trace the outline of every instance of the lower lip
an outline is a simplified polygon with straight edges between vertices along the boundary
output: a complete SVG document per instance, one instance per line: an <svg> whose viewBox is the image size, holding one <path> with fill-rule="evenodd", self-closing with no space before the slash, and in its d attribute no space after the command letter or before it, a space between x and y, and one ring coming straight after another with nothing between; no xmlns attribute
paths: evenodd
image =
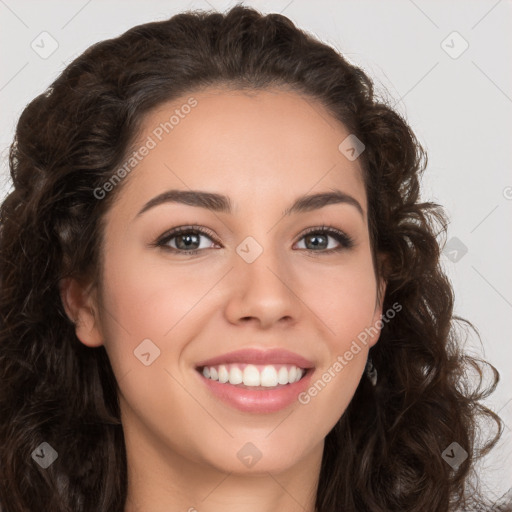
<svg viewBox="0 0 512 512"><path fill-rule="evenodd" d="M305 375L297 382L276 388L253 390L246 388L242 388L226 383L222 383L205 377L196 370L199 377L214 395L225 403L243 412L264 413L269 413L278 411L286 408L295 402L298 402L298 395L307 389L311 380L313 369L308 369Z"/></svg>

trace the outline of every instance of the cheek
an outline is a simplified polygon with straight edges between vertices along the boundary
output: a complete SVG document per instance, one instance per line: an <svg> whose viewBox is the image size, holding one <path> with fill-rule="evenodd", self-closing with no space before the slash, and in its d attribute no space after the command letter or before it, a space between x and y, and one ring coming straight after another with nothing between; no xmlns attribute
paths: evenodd
<svg viewBox="0 0 512 512"><path fill-rule="evenodd" d="M156 264L146 259L128 254L118 259L112 264L106 266L104 286L104 307L115 319L118 325L113 327L129 332L132 338L150 338L161 339L171 332L176 324L192 310L204 294L212 287L216 279L208 270L201 275L187 267L165 262Z"/></svg>
<svg viewBox="0 0 512 512"><path fill-rule="evenodd" d="M330 346L331 351L344 351L359 334L372 324L376 302L376 282L370 257L362 256L356 259L352 258L339 265L313 268L312 266L304 267L301 271L301 282L302 290L299 292L304 301L324 325L325 329L325 340Z"/></svg>
<svg viewBox="0 0 512 512"><path fill-rule="evenodd" d="M159 367L172 367L179 358L189 336L186 330L190 324L199 325L195 316L200 308L195 307L202 296L208 292L214 282L212 275L206 280L187 269L156 264L128 252L123 253L112 251L105 263L102 296L101 328L104 336L105 346L117 380L124 380L124 386L128 385L125 375L136 376L139 382L146 382L148 389L156 387L152 381L158 375L163 379L169 378L167 374L154 371L144 372ZM148 358L151 362L149 367L144 366Z"/></svg>
<svg viewBox="0 0 512 512"><path fill-rule="evenodd" d="M378 333L372 329L376 299L376 283L370 254L343 265L310 272L304 282L314 282L316 286L310 286L302 291L302 295L324 327L324 341L327 349L326 356L321 367L317 369L317 374L301 400L304 405L311 403L316 409L315 414L319 414L330 426L334 425L350 402L363 374L371 341Z"/></svg>

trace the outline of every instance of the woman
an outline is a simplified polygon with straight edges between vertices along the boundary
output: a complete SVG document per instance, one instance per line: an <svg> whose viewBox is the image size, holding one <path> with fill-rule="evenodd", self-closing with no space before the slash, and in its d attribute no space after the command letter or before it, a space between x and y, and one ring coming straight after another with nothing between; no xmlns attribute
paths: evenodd
<svg viewBox="0 0 512 512"><path fill-rule="evenodd" d="M183 13L164 21L137 26L117 38L95 44L70 64L46 92L32 101L21 115L9 158L14 188L1 206L1 315L0 368L2 372L0 502L7 512L40 510L63 511L265 510L346 511L452 511L486 506L469 482L476 461L496 444L502 429L500 418L480 403L499 382L495 368L490 388L474 390L467 376L468 366L482 372L483 364L463 353L455 321L469 322L453 316L453 291L439 264L438 232L446 230L446 218L440 205L419 202L419 181L427 156L404 119L374 97L371 79L332 49L296 28L286 17L237 6L226 13ZM475 429L484 418L494 423L494 433L478 444Z"/></svg>

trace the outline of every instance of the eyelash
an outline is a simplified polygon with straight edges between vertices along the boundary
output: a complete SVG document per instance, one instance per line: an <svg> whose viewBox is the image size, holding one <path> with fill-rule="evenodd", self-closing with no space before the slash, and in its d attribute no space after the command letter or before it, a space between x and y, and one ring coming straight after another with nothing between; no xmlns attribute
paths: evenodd
<svg viewBox="0 0 512 512"><path fill-rule="evenodd" d="M216 243L220 245L215 236L210 230L197 226L183 226L175 228L165 233L152 245L177 254L186 255L194 255L205 249L184 250L168 247L167 243L174 238L184 233L191 234L189 233L200 234L206 236ZM310 228L303 233L299 239L299 241L311 233L328 235L335 239L341 245L338 248L318 251L309 249L303 249L315 256L318 254L331 254L352 248L355 244L353 238L341 231L329 225L322 225L324 226Z"/></svg>

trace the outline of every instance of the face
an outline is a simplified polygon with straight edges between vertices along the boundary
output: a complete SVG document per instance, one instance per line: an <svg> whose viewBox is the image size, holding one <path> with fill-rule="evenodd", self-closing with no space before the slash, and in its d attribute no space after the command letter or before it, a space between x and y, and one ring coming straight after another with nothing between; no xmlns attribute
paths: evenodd
<svg viewBox="0 0 512 512"><path fill-rule="evenodd" d="M104 344L116 376L128 451L148 460L160 459L229 472L260 472L284 470L321 457L324 439L346 409L363 374L369 348L377 341L378 333L361 344L357 337L379 319L382 311L377 302L377 285L371 256L367 216L368 209L360 162L346 157L338 147L350 133L318 103L293 92L278 90L244 92L210 89L161 106L146 117L136 148L150 148L120 185L119 195L105 218L102 279L97 292L86 295L87 307L78 308L77 315L83 319L77 329L78 338L90 347ZM322 197L296 203L301 196L338 193L337 199ZM199 193L224 195L221 199Z"/></svg>

